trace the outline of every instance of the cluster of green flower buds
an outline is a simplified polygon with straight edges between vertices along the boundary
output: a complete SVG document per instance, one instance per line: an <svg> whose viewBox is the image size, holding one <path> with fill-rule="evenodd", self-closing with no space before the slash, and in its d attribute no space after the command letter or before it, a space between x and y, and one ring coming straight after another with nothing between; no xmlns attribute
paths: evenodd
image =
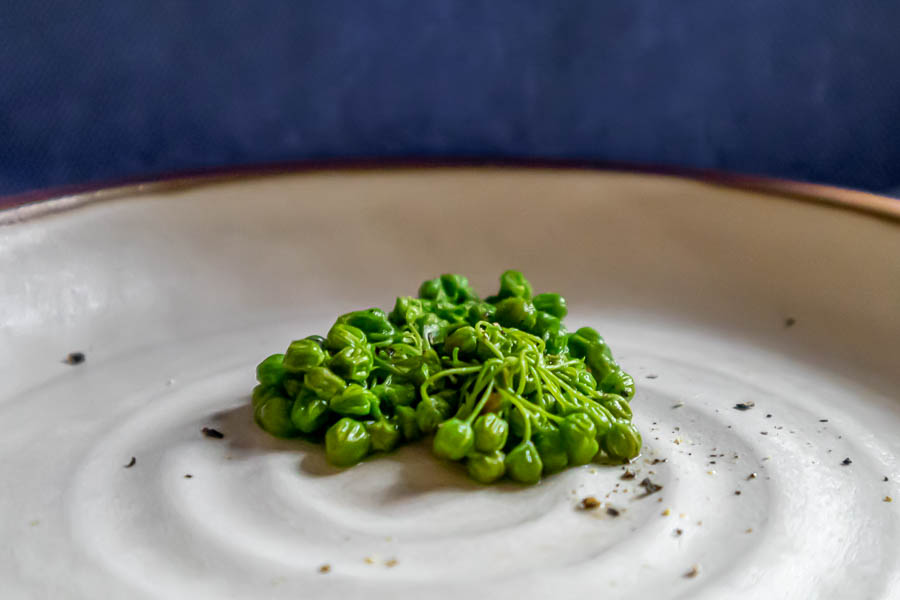
<svg viewBox="0 0 900 600"><path fill-rule="evenodd" d="M480 301L465 277L449 274L422 283L417 297L399 297L389 315L377 308L348 313L338 318L326 337L312 336L292 342L285 353L270 356L257 366L258 385L253 392L254 419L259 426L274 436L324 439L327 459L336 466L351 466L372 453L390 451L400 444L431 436L434 455L450 461L464 461L470 477L486 484L506 477L522 483L536 483L543 475L590 462L601 456L621 461L631 460L641 452L641 436L632 423L630 401L634 394L634 380L620 368L602 337L588 326L569 333L562 322L568 311L565 299L557 294L533 294L531 284L517 270L503 273L498 294Z"/></svg>

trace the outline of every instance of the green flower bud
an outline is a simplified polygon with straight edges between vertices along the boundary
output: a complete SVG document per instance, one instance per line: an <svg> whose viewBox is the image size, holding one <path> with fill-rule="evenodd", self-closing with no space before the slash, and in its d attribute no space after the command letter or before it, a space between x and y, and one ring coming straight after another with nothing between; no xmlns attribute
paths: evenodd
<svg viewBox="0 0 900 600"><path fill-rule="evenodd" d="M294 426L300 431L307 434L313 433L321 429L326 423L328 419L328 402L316 396L312 391L307 388L303 388L295 401L291 414L291 420Z"/></svg>
<svg viewBox="0 0 900 600"><path fill-rule="evenodd" d="M373 356L370 350L367 346L348 346L334 354L328 362L328 366L335 374L348 380L361 382L366 380L373 367Z"/></svg>
<svg viewBox="0 0 900 600"><path fill-rule="evenodd" d="M280 384L284 378L285 372L283 364L284 354L273 354L261 362L257 367L257 380L262 384L272 386L276 386Z"/></svg>
<svg viewBox="0 0 900 600"><path fill-rule="evenodd" d="M636 427L630 423L619 423L614 423L604 439L604 449L610 457L624 461L628 461L638 456L640 452L642 444L641 436Z"/></svg>
<svg viewBox="0 0 900 600"><path fill-rule="evenodd" d="M488 454L503 448L506 443L509 430L509 426L507 422L497 415L492 413L488 413L478 417L474 423L474 446L477 451L483 453Z"/></svg>
<svg viewBox="0 0 900 600"><path fill-rule="evenodd" d="M543 467L542 461L537 449L531 441L523 441L508 453L505 460L505 466L510 478L521 483L530 484L536 483L540 480Z"/></svg>
<svg viewBox="0 0 900 600"><path fill-rule="evenodd" d="M459 358L462 360L467 360L475 354L478 344L478 340L474 328L470 326L463 326L452 332L446 339L444 346L444 353L448 356L453 356L453 349L459 348Z"/></svg>
<svg viewBox="0 0 900 600"><path fill-rule="evenodd" d="M367 416L371 411L373 403L377 403L378 399L373 393L363 388L357 384L349 384L341 393L334 396L330 399L329 404L330 409L338 414L350 416Z"/></svg>
<svg viewBox="0 0 900 600"><path fill-rule="evenodd" d="M423 435L418 426L416 418L416 409L409 406L405 406L401 405L396 407L395 412L395 417L399 426L403 438L408 441L413 441L418 439Z"/></svg>
<svg viewBox="0 0 900 600"><path fill-rule="evenodd" d="M459 419L453 418L442 423L437 430L433 443L433 451L435 455L452 460L460 460L472 449L474 442L474 432L469 423Z"/></svg>
<svg viewBox="0 0 900 600"><path fill-rule="evenodd" d="M511 327L519 329L523 331L531 331L536 322L536 314L534 306L525 299L517 297L509 297L497 303L497 311L495 317L498 323L506 327Z"/></svg>
<svg viewBox="0 0 900 600"><path fill-rule="evenodd" d="M341 392L346 386L346 382L326 367L314 367L308 370L304 378L304 385L315 393L319 397L328 400L333 396Z"/></svg>
<svg viewBox="0 0 900 600"><path fill-rule="evenodd" d="M299 433L291 421L291 412L294 402L278 393L273 387L262 400L257 403L254 412L254 418L257 424L264 430L274 436L284 438L296 437Z"/></svg>
<svg viewBox="0 0 900 600"><path fill-rule="evenodd" d="M345 314L338 318L337 323L342 324L349 325L362 331L365 335L369 342L379 342L391 339L396 335L396 331L383 310L376 308L372 308L366 310L356 311Z"/></svg>
<svg viewBox="0 0 900 600"><path fill-rule="evenodd" d="M534 439L534 443L543 464L543 472L549 474L561 471L568 465L568 461L567 448L560 430L554 427L542 430Z"/></svg>
<svg viewBox="0 0 900 600"><path fill-rule="evenodd" d="M333 352L337 352L347 347L357 347L366 345L367 339L363 331L354 326L341 323L335 323L329 331L325 343L325 348Z"/></svg>
<svg viewBox="0 0 900 600"><path fill-rule="evenodd" d="M492 483L502 478L505 473L506 468L505 463L506 455L500 450L489 453L475 453L469 456L466 462L467 470L470 477L474 480L485 484Z"/></svg>
<svg viewBox="0 0 900 600"><path fill-rule="evenodd" d="M599 387L603 392L617 394L629 400L633 397L635 391L634 386L634 381L632 377L621 369L618 369L607 374L600 383Z"/></svg>
<svg viewBox="0 0 900 600"><path fill-rule="evenodd" d="M415 417L419 430L424 434L430 434L434 432L441 423L449 417L452 411L450 404L445 400L435 395L421 401L416 408Z"/></svg>
<svg viewBox="0 0 900 600"><path fill-rule="evenodd" d="M350 466L359 462L371 451L371 438L364 424L349 418L344 417L332 425L325 434L326 458L334 465L343 467Z"/></svg>
<svg viewBox="0 0 900 600"><path fill-rule="evenodd" d="M500 282L500 290L497 298L502 299L512 297L518 297L530 302L532 296L532 288L530 284L524 277L521 272L514 270L508 270L501 275Z"/></svg>
<svg viewBox="0 0 900 600"><path fill-rule="evenodd" d="M284 368L288 373L301 375L311 368L319 366L323 364L327 356L321 345L314 340L308 339L292 341L284 356L283 363Z"/></svg>
<svg viewBox="0 0 900 600"><path fill-rule="evenodd" d="M596 428L590 417L584 413L577 412L566 416L560 425L560 429L566 449L569 462L572 466L586 464L592 460L599 450L599 446L596 437Z"/></svg>
<svg viewBox="0 0 900 600"><path fill-rule="evenodd" d="M568 312L566 299L558 294L552 293L544 293L534 296L533 301L536 310L548 313L561 320L566 317Z"/></svg>
<svg viewBox="0 0 900 600"><path fill-rule="evenodd" d="M398 425L388 420L381 420L365 424L371 439L371 445L373 451L389 452L395 448L399 442L401 437L400 429Z"/></svg>

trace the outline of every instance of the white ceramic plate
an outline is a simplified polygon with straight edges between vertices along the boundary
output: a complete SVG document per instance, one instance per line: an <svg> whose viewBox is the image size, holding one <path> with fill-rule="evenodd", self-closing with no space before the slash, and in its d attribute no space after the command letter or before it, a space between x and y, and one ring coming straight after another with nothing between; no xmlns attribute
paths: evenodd
<svg viewBox="0 0 900 600"><path fill-rule="evenodd" d="M845 207L673 177L579 170L442 168L336 171L170 182L83 194L0 213L0 587L3 598L575 598L897 598L900 587L900 210L873 196ZM493 293L500 271L521 268L539 290L562 292L570 301L569 324L599 328L640 388L632 404L646 443L634 480L622 480L622 468L597 465L569 470L534 487L478 486L416 446L341 472L328 467L319 448L302 442L277 441L256 430L247 407L256 361L302 335L323 332L340 312L375 305L389 308L397 294L414 293L420 281L443 272L466 273L482 293ZM590 494L622 511L618 517L575 509ZM664 489L642 499L637 482L648 475ZM61 361L70 351L84 351L87 362L74 367ZM204 425L224 431L223 441L201 436Z"/></svg>

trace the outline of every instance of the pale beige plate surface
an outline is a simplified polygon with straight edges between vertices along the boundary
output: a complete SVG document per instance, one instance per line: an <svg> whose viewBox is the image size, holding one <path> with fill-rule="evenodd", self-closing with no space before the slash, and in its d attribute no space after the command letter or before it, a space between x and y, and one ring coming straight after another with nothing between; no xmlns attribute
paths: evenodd
<svg viewBox="0 0 900 600"><path fill-rule="evenodd" d="M575 170L442 168L320 172L131 188L0 213L0 587L4 597L147 598L562 598L896 598L900 592L900 228L894 217L670 177ZM621 480L622 469L597 465L573 469L532 488L478 486L416 447L339 472L327 467L318 448L302 442L278 442L255 430L246 407L256 361L301 336L325 331L335 315L350 309L391 305L395 295L414 293L420 281L446 271L467 274L482 294L493 293L501 270L522 269L540 291L557 291L569 298L571 326L592 325L603 333L640 387L632 406L646 442L635 480ZM622 511L617 518L575 510L579 500L592 494ZM664 488L644 499L636 483L648 475ZM86 352L86 363L71 367L60 360L73 350ZM201 426L215 426L227 435L217 442L200 436ZM740 412L733 405L753 400L756 407Z"/></svg>

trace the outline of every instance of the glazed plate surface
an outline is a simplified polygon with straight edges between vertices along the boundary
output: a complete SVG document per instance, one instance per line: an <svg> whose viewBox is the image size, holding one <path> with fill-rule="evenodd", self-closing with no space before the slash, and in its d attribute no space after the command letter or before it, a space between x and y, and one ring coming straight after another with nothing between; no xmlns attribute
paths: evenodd
<svg viewBox="0 0 900 600"><path fill-rule="evenodd" d="M316 172L176 182L103 191L0 212L0 587L5 598L529 598L897 598L900 592L900 224L897 211L880 214L669 176L561 169L489 168L398 168ZM466 273L482 295L493 293L501 270L521 269L539 291L560 291L570 302L569 326L591 325L602 333L639 387L632 406L646 445L628 480L619 466L587 465L548 478L535 487L474 485L458 467L437 462L423 444L341 471L328 466L319 447L300 441L276 441L254 427L248 406L257 361L298 337L325 332L337 314L371 306L390 308L396 295L414 294L420 281L444 272ZM594 496L620 511L618 516L576 508L585 496ZM648 497L638 484L646 476L663 488ZM86 354L80 366L61 362L73 350ZM225 433L221 441L202 436L203 426Z"/></svg>

